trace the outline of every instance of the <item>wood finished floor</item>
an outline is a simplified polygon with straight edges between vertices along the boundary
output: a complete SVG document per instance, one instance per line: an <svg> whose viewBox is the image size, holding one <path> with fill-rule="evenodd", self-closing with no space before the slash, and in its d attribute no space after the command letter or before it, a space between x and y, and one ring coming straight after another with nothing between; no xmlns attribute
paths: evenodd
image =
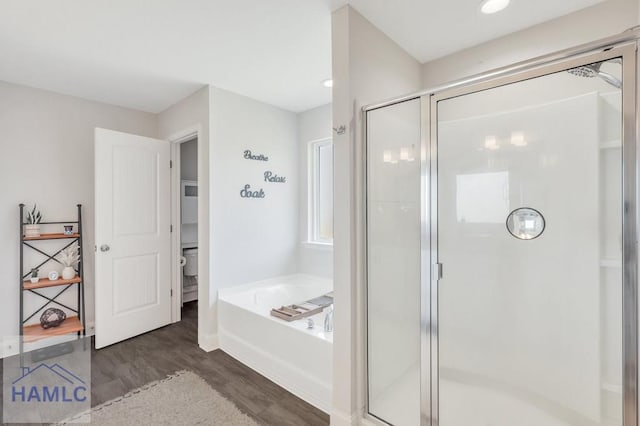
<svg viewBox="0 0 640 426"><path fill-rule="evenodd" d="M124 394L149 382L160 379L176 371L185 369L193 371L209 383L212 387L260 424L285 426L318 425L329 425L329 416L234 359L220 350L206 352L197 347L197 303L193 302L185 305L182 321L108 347L98 350L92 350L92 405L97 405Z"/></svg>

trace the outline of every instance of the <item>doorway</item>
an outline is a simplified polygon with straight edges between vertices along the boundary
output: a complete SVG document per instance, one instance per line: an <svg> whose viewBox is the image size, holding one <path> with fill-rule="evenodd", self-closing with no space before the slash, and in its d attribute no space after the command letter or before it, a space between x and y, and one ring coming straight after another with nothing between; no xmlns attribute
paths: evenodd
<svg viewBox="0 0 640 426"><path fill-rule="evenodd" d="M198 247L199 243L198 232L199 213L198 160L198 134L190 134L172 142L172 234L172 247L174 255L174 270L172 287L174 295L173 318L174 322L180 321L187 317L197 317L198 291L199 279L198 270L200 257Z"/></svg>
<svg viewBox="0 0 640 426"><path fill-rule="evenodd" d="M198 180L206 187L206 175L197 177L207 172L206 164L197 165L198 151L203 151L200 126L194 126L166 140L162 140L103 129L96 129L95 142L96 173L95 178L96 207L95 218L97 248L95 256L96 274L96 348L105 347L182 319L183 299L183 266L188 266L186 287L190 287L186 299L191 303L190 318L201 332L200 318L207 313L197 309L197 300L208 293L206 276L208 269L202 259L207 257L208 241L206 234L207 224L198 227L207 217L207 201L198 204ZM189 196L191 204L189 224L185 228L187 253L182 251L182 193ZM184 158L195 157L195 167L184 165L193 180L182 189L181 145L186 146ZM215 336L198 334L198 345L205 350L214 350L217 344Z"/></svg>

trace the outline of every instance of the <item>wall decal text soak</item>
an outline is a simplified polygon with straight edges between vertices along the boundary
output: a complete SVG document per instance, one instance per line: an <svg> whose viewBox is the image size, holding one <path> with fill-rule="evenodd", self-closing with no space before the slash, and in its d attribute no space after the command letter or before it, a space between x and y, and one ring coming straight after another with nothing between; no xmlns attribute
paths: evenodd
<svg viewBox="0 0 640 426"><path fill-rule="evenodd" d="M251 150L245 150L244 153L244 158L248 160L265 161L269 161L268 157L262 154L253 154Z"/></svg>
<svg viewBox="0 0 640 426"><path fill-rule="evenodd" d="M242 190L240 192L240 196L243 198L265 198L265 193L263 189L256 190L252 189L250 185L246 184Z"/></svg>
<svg viewBox="0 0 640 426"><path fill-rule="evenodd" d="M286 177L282 176L279 176L271 171L265 171L264 174L264 180L265 182L276 183L286 183Z"/></svg>

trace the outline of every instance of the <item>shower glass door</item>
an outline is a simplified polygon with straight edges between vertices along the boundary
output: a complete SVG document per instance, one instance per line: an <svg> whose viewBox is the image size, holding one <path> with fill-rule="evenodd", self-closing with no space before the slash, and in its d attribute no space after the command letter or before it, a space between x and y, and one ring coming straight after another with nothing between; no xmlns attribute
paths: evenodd
<svg viewBox="0 0 640 426"><path fill-rule="evenodd" d="M433 96L432 105L434 155L432 177L437 176L437 193L433 194L432 214L437 216L437 249L434 253L442 267L442 277L436 282L437 298L432 302L437 328L433 373L436 378L432 415L439 426L547 426L622 425L623 401L623 135L622 58L610 58L544 75L493 87L483 86L473 93L458 91Z"/></svg>
<svg viewBox="0 0 640 426"><path fill-rule="evenodd" d="M420 392L421 340L420 329L421 307L421 217L420 192L421 158L420 99L415 99L367 112L367 318L367 396L369 413L378 419L393 425L420 426Z"/></svg>

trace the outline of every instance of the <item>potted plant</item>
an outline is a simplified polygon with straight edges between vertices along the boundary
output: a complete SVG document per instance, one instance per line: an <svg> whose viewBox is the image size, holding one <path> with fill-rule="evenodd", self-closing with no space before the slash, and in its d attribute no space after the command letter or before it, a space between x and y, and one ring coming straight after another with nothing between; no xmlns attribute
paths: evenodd
<svg viewBox="0 0 640 426"><path fill-rule="evenodd" d="M67 280L73 279L76 275L75 267L79 260L79 248L75 244L65 250L61 251L59 259L64 267L62 271L62 279Z"/></svg>
<svg viewBox="0 0 640 426"><path fill-rule="evenodd" d="M37 208L35 204L32 210L27 212L26 222L25 227L25 237L40 237L40 223L42 219L42 216L40 212Z"/></svg>
<svg viewBox="0 0 640 426"><path fill-rule="evenodd" d="M30 272L30 279L31 283L36 283L39 281L38 272L39 274L39 269L37 268L32 268Z"/></svg>

